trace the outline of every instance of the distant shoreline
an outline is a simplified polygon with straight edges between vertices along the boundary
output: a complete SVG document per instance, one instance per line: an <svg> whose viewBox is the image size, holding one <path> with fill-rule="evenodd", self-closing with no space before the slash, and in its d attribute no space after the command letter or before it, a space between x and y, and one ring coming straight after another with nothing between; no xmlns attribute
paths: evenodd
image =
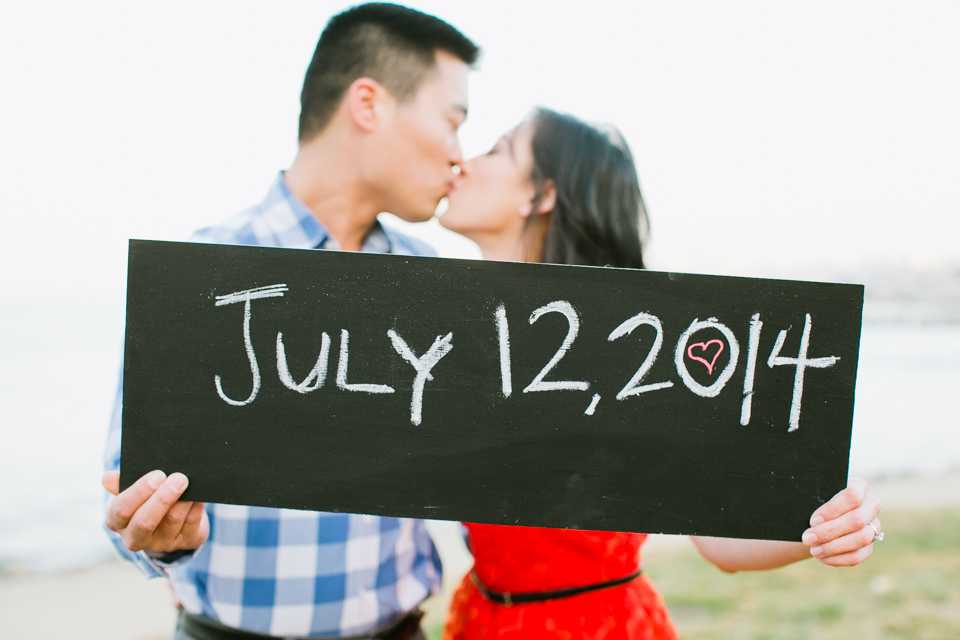
<svg viewBox="0 0 960 640"><path fill-rule="evenodd" d="M930 475L906 474L876 478L869 482L870 490L879 497L883 508L894 510L956 508L960 508L960 467L940 474Z"/></svg>
<svg viewBox="0 0 960 640"><path fill-rule="evenodd" d="M960 323L960 300L914 299L880 299L867 297L864 301L863 320L865 324L924 325L951 325Z"/></svg>

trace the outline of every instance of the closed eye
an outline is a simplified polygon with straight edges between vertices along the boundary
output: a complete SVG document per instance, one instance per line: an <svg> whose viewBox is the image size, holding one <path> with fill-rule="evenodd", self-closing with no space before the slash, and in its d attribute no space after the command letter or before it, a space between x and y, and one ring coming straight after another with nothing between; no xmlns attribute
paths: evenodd
<svg viewBox="0 0 960 640"><path fill-rule="evenodd" d="M500 138L497 142L487 153L487 155L492 155L500 152L503 150L503 146L506 144L504 138Z"/></svg>

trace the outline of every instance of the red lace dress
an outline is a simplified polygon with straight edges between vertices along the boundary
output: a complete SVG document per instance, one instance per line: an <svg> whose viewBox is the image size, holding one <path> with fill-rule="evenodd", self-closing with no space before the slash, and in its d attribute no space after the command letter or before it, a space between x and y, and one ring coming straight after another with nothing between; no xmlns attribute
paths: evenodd
<svg viewBox="0 0 960 640"><path fill-rule="evenodd" d="M507 606L485 599L468 573L453 598L442 640L510 640L524 638L555 638L567 640L594 640L679 639L662 599L645 574L626 584L547 601ZM473 524L468 525L475 562L474 571L484 586L490 591L518 593L545 591L590 585L623 578L638 569L640 547L646 539L646 534L594 532Z"/></svg>

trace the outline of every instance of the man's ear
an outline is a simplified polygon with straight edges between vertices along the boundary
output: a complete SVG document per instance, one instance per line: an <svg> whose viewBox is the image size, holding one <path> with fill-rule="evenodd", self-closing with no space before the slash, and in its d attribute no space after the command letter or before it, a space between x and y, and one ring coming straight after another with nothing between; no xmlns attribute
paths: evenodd
<svg viewBox="0 0 960 640"><path fill-rule="evenodd" d="M553 211L556 205L556 190L555 183L551 180L547 180L543 189L543 194L537 209L537 214L545 214Z"/></svg>
<svg viewBox="0 0 960 640"><path fill-rule="evenodd" d="M372 131L376 129L383 115L383 108L387 100L392 100L392 96L384 86L369 77L362 77L357 79L348 87L345 98L347 110L353 123L363 131Z"/></svg>

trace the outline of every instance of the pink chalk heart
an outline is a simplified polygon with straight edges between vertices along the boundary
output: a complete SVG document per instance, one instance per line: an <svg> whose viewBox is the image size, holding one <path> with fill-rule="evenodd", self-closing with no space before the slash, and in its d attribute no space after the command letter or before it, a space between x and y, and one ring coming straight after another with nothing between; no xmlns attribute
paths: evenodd
<svg viewBox="0 0 960 640"><path fill-rule="evenodd" d="M691 344L687 350L687 356L691 359L701 362L707 369L709 375L712 375L713 368L718 357L724 348L723 342L717 338L706 342ZM711 344L716 344L718 348L709 363L706 359L692 354L695 348L699 349L705 356L708 348Z"/></svg>

